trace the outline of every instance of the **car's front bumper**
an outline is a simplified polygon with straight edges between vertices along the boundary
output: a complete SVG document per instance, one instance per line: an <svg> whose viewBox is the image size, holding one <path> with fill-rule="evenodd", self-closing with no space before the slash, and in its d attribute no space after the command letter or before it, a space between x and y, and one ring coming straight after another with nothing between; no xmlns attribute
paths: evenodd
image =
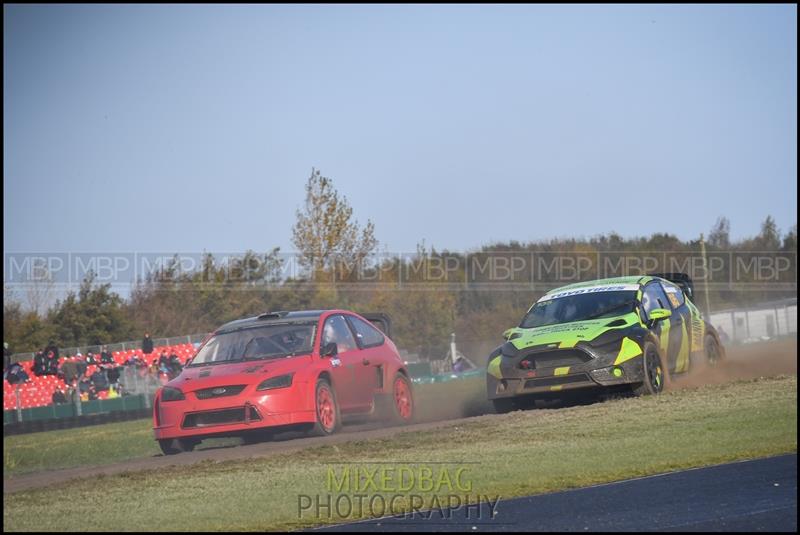
<svg viewBox="0 0 800 535"><path fill-rule="evenodd" d="M214 435L243 433L250 430L315 422L316 416L313 404L313 397L308 394L308 385L304 383L296 383L290 387L254 393L250 387L238 395L199 400L191 392L186 394L186 400L162 402L160 395L156 397L154 404L154 435L157 440L163 439L197 437Z"/></svg>
<svg viewBox="0 0 800 535"><path fill-rule="evenodd" d="M495 356L490 358L486 379L487 383L487 395L489 399L494 399L546 393L549 395L563 391L586 389L608 388L643 382L642 353L620 360L619 350L605 352L586 346L567 349L573 354L579 350L585 355L584 362L575 362L575 359L566 359L560 364L558 357L559 352L568 353L565 349L549 349L541 351L523 351L515 357ZM523 360L545 353L549 354L548 365L536 367L532 369L524 369L519 365Z"/></svg>

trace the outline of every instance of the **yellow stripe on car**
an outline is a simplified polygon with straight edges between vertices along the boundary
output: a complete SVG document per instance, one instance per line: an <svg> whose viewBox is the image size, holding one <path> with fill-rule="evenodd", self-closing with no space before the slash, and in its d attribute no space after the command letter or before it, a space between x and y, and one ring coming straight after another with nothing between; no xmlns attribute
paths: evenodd
<svg viewBox="0 0 800 535"><path fill-rule="evenodd" d="M681 325L681 340L680 349L677 358L675 371L678 373L686 371L688 369L689 355L689 344L688 335L686 330L685 321Z"/></svg>
<svg viewBox="0 0 800 535"><path fill-rule="evenodd" d="M569 373L570 367L557 367L559 368L555 368L554 373L555 376L566 375Z"/></svg>
<svg viewBox="0 0 800 535"><path fill-rule="evenodd" d="M614 363L616 365L620 364L626 361L636 357L642 354L642 350L638 343L624 336L619 353Z"/></svg>
<svg viewBox="0 0 800 535"><path fill-rule="evenodd" d="M502 357L498 356L492 360L489 364L487 368L487 372L491 375L498 379L502 379L502 374L500 370L500 363Z"/></svg>
<svg viewBox="0 0 800 535"><path fill-rule="evenodd" d="M669 317L661 321L660 342L660 348L663 355L667 355L668 345L669 341L670 323Z"/></svg>

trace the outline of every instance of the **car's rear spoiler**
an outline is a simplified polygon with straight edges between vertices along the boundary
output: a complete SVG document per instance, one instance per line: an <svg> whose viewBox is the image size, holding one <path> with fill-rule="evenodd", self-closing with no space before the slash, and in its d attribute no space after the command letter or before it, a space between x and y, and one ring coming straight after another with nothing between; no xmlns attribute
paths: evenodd
<svg viewBox="0 0 800 535"><path fill-rule="evenodd" d="M366 319L373 324L391 339L391 321L388 315L384 313L362 313L361 316Z"/></svg>
<svg viewBox="0 0 800 535"><path fill-rule="evenodd" d="M677 285L691 298L693 298L694 289L694 285L692 280L687 273L670 272L668 273L651 273L650 276L663 278Z"/></svg>

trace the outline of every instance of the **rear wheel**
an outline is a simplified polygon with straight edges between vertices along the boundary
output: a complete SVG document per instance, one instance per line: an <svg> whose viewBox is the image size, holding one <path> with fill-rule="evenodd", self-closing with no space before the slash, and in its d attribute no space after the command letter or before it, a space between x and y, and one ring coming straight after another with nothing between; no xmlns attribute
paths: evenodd
<svg viewBox="0 0 800 535"><path fill-rule="evenodd" d="M496 414L505 414L519 409L520 407L516 400L513 398L500 398L494 399L492 401Z"/></svg>
<svg viewBox="0 0 800 535"><path fill-rule="evenodd" d="M721 357L721 353L719 345L715 337L711 335L707 335L705 338L704 350L705 348L706 361L707 365L713 367L717 365Z"/></svg>
<svg viewBox="0 0 800 535"><path fill-rule="evenodd" d="M318 379L316 386L316 394L315 398L316 414L316 422L311 431L311 435L322 436L326 436L335 433L340 427L340 413L338 404L335 393L328 381L324 379Z"/></svg>
<svg viewBox="0 0 800 535"><path fill-rule="evenodd" d="M160 448L165 455L172 455L184 452L190 452L200 443L200 439L160 439L158 442Z"/></svg>
<svg viewBox="0 0 800 535"><path fill-rule="evenodd" d="M392 388L390 392L376 396L375 401L375 413L378 419L384 422L403 424L413 421L415 414L415 408L412 389L410 380L403 374L399 372L394 376L392 383Z"/></svg>
<svg viewBox="0 0 800 535"><path fill-rule="evenodd" d="M653 342L647 341L644 346L642 359L643 373L643 381L633 387L633 391L637 396L658 394L662 392L666 386L669 380L668 371L664 365L659 350Z"/></svg>

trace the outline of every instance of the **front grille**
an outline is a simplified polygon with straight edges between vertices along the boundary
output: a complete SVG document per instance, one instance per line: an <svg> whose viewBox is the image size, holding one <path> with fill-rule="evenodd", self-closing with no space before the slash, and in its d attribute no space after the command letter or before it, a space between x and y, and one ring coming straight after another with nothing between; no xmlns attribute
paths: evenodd
<svg viewBox="0 0 800 535"><path fill-rule="evenodd" d="M214 411L209 411L187 414L184 419L182 428L192 428L219 425L242 423L249 421L259 421L261 418L254 406L247 406ZM249 409L249 417L246 416Z"/></svg>
<svg viewBox="0 0 800 535"><path fill-rule="evenodd" d="M585 382L590 380L587 374L582 373L568 376L563 376L539 378L530 379L526 381L524 387L527 388L554 386L578 383Z"/></svg>
<svg viewBox="0 0 800 535"><path fill-rule="evenodd" d="M538 352L530 354L520 362L520 367L524 369L536 369L553 368L579 365L590 361L592 357L583 351L578 349L560 349L550 351ZM522 363L528 361L527 365Z"/></svg>
<svg viewBox="0 0 800 535"><path fill-rule="evenodd" d="M206 399L230 396L238 395L245 387L247 385L236 385L232 386L224 386L204 389L195 391L196 398L203 400Z"/></svg>

